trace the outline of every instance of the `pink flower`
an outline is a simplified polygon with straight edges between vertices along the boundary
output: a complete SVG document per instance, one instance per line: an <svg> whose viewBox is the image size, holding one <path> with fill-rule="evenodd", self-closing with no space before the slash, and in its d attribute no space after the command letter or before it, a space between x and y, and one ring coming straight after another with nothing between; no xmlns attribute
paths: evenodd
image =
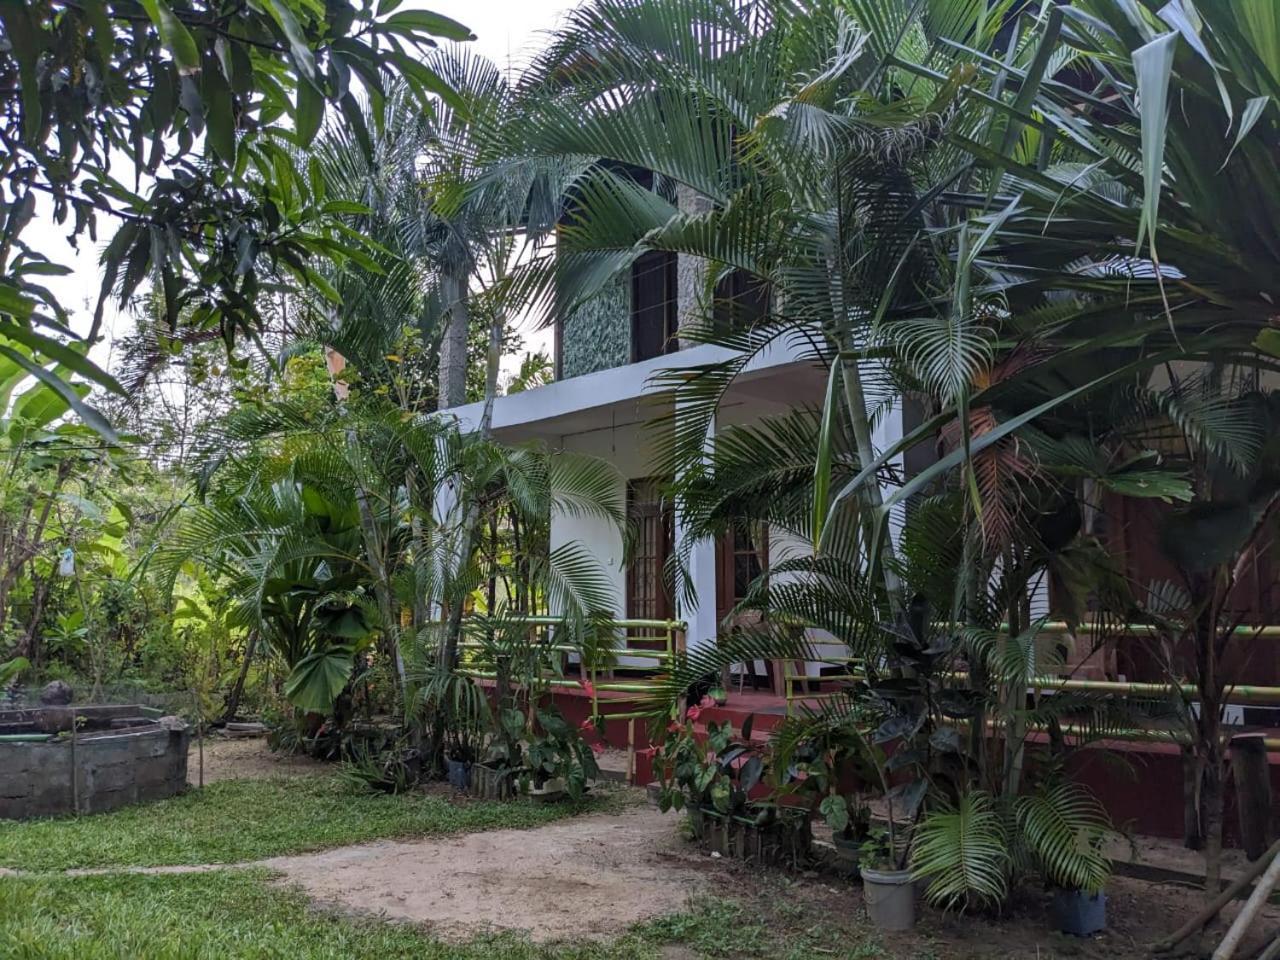
<svg viewBox="0 0 1280 960"><path fill-rule="evenodd" d="M593 698L596 694L594 686L590 681L582 681L581 688L585 695Z"/></svg>
<svg viewBox="0 0 1280 960"><path fill-rule="evenodd" d="M698 719L702 711L701 707L696 705L689 708L686 713L687 719L692 722L696 722Z"/></svg>
<svg viewBox="0 0 1280 960"><path fill-rule="evenodd" d="M708 695L704 695L700 701L699 706L704 709L712 707L716 705L716 703L714 699Z"/></svg>
<svg viewBox="0 0 1280 960"><path fill-rule="evenodd" d="M651 758L657 755L657 747L650 747L639 751L638 755L645 758Z"/></svg>
<svg viewBox="0 0 1280 960"><path fill-rule="evenodd" d="M580 724L580 729L585 732L592 732L595 728L595 723L591 717L586 717Z"/></svg>
<svg viewBox="0 0 1280 960"><path fill-rule="evenodd" d="M592 742L590 745L593 752L598 755L602 754L605 750L605 744L598 742Z"/></svg>

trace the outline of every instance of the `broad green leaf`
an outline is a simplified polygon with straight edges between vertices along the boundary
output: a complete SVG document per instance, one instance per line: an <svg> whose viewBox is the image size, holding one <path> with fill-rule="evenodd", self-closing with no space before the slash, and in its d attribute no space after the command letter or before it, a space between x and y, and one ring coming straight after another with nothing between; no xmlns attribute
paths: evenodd
<svg viewBox="0 0 1280 960"><path fill-rule="evenodd" d="M12 414L13 420L9 428L10 438L16 442L32 430L42 430L67 412L70 407L62 395L42 382L37 382L27 387L14 401ZM88 394L90 388L82 384L73 384L72 389L82 397ZM65 371L56 367L52 373L59 377L65 376ZM25 370L23 376L25 381L31 377Z"/></svg>
<svg viewBox="0 0 1280 960"><path fill-rule="evenodd" d="M1275 357L1280 357L1280 330L1273 328L1266 328L1259 332L1253 344L1258 350Z"/></svg>
<svg viewBox="0 0 1280 960"><path fill-rule="evenodd" d="M83 402L81 393L75 386L6 345L0 344L0 355L7 357L26 369L30 374L55 391L82 420L110 442L117 438L114 429L98 411Z"/></svg>
<svg viewBox="0 0 1280 960"><path fill-rule="evenodd" d="M36 300L24 294L16 287L6 282L0 281L0 314L7 314L23 321L30 319L36 305Z"/></svg>
<svg viewBox="0 0 1280 960"><path fill-rule="evenodd" d="M821 543L822 529L827 514L830 486L836 416L841 397L839 386L841 363L838 358L832 360L824 402L819 437L818 455L816 459L814 482L812 541L816 544Z"/></svg>
<svg viewBox="0 0 1280 960"><path fill-rule="evenodd" d="M26 370L16 362L4 356L0 356L0 419L5 416L9 406L9 399L14 389L24 380L28 377ZM31 354L30 348L25 345L11 343L9 347L29 358Z"/></svg>
<svg viewBox="0 0 1280 960"><path fill-rule="evenodd" d="M18 65L22 104L23 132L27 139L33 143L37 142L43 122L43 108L39 81L38 66L45 42L45 32L39 28L32 14L33 4L7 2L0 4L0 20L3 24L11 52Z"/></svg>
<svg viewBox="0 0 1280 960"><path fill-rule="evenodd" d="M1249 100L1241 114L1236 135L1231 148L1220 169L1225 168L1231 157L1244 139L1262 115L1270 100L1269 96L1259 96Z"/></svg>
<svg viewBox="0 0 1280 960"><path fill-rule="evenodd" d="M285 682L284 691L289 701L303 711L316 713L327 714L346 685L353 671L353 650L346 646L334 646L302 658L295 666Z"/></svg>
<svg viewBox="0 0 1280 960"><path fill-rule="evenodd" d="M225 164L230 167L235 166L236 150L236 124L232 92L229 84L218 66L216 59L210 59L202 76L202 97L205 114L206 134L215 154Z"/></svg>
<svg viewBox="0 0 1280 960"><path fill-rule="evenodd" d="M306 82L314 83L317 78L315 59L306 37L293 12L290 8L287 0L261 0L263 6L282 31L289 45L291 55L299 71Z"/></svg>
<svg viewBox="0 0 1280 960"><path fill-rule="evenodd" d="M1136 76L1141 126L1142 166L1144 194L1136 246L1140 249L1148 235L1154 243L1164 168L1164 154L1168 122L1168 93L1172 66L1179 35L1175 32L1162 35L1135 51L1132 58Z"/></svg>
<svg viewBox="0 0 1280 960"><path fill-rule="evenodd" d="M161 42L173 57L181 73L190 74L200 72L200 53L194 37L174 14L165 0L140 0L141 4L157 28Z"/></svg>
<svg viewBox="0 0 1280 960"><path fill-rule="evenodd" d="M324 116L325 100L313 84L301 82L297 85L295 115L295 133L298 146L305 149L311 145L322 124Z"/></svg>
<svg viewBox="0 0 1280 960"><path fill-rule="evenodd" d="M368 215L372 213L371 209L366 205L354 201L340 200L332 200L323 204L321 212L327 214L339 214Z"/></svg>
<svg viewBox="0 0 1280 960"><path fill-rule="evenodd" d="M113 392L124 395L123 388L114 377L104 371L86 357L87 345L82 342L72 345L65 344L46 336L4 320L0 320L0 335L32 348L71 371L95 382Z"/></svg>
<svg viewBox="0 0 1280 960"><path fill-rule="evenodd" d="M428 10L409 10L392 14L384 22L384 28L397 29L410 29L456 41L465 41L474 40L475 36L468 27L450 18Z"/></svg>

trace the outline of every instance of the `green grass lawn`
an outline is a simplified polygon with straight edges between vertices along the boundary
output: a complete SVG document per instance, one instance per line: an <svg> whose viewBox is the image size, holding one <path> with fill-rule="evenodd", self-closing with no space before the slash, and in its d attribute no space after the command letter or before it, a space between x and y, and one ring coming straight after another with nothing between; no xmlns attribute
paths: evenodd
<svg viewBox="0 0 1280 960"><path fill-rule="evenodd" d="M19 878L0 881L0 952L6 960L262 960L392 960L494 960L659 960L672 956L801 960L818 956L855 960L884 956L871 941L837 946L804 928L776 929L734 903L709 898L677 916L642 925L610 944L586 943L540 946L512 935L479 938L464 944L444 944L415 926L338 915L310 908L302 894L271 883L265 871L228 869L202 874ZM681 953L664 952L664 945L681 944ZM607 905L584 904L584 909L607 909Z"/></svg>
<svg viewBox="0 0 1280 960"><path fill-rule="evenodd" d="M437 835L505 828L527 828L610 804L608 797L581 805L480 802L455 803L446 798L414 792L395 796L354 792L334 776L267 780L226 780L175 798L95 816L15 823L0 821L0 866L43 872L82 867L233 863L384 838Z"/></svg>

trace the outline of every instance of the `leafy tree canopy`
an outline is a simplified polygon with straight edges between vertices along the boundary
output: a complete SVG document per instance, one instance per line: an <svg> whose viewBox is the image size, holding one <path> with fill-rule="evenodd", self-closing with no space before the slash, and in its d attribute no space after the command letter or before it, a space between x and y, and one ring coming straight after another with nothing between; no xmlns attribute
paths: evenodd
<svg viewBox="0 0 1280 960"><path fill-rule="evenodd" d="M396 10L401 0L363 0L358 6L339 0L40 0L0 4L0 140L0 355L42 380L84 417L87 410L67 381L76 373L114 390L119 385L66 343L74 338L66 308L44 281L71 271L23 238L38 211L51 215L73 244L98 241L103 224L118 228L102 252L103 280L88 341L96 339L108 297L127 300L149 279L162 294L165 317L171 328L185 322L231 339L260 329L259 298L266 293L311 286L333 300L338 296L317 267L322 263L356 263L377 273L371 242L341 222L342 215L360 212L351 202L326 199L322 177L290 151L309 146L330 106L339 111L367 152L372 149L366 116L378 124L387 83L400 76L428 110L431 96L453 97L444 81L419 59L436 38L470 40L468 28L428 10Z"/></svg>

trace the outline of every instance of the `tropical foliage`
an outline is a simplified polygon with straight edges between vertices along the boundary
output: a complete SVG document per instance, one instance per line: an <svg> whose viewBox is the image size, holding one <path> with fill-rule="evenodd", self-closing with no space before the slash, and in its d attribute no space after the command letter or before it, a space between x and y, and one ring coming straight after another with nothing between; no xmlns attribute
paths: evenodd
<svg viewBox="0 0 1280 960"><path fill-rule="evenodd" d="M1280 61L1274 3L807 0L586 0L520 77L430 37L466 38L467 30L433 13L271 1L242 8L156 2L5 8L0 73L14 90L0 135L16 145L0 168L10 201L0 244L0 497L0 622L8 673L144 671L149 648L189 631L176 683L216 673L231 717L254 682L304 741L385 714L397 731L379 755L345 749L355 778L399 790L415 770L474 761L537 787L559 778L576 796L597 771L586 738L545 702L547 677L611 657L614 586L589 547L551 536L555 517L588 516L625 535L622 477L604 462L493 438L502 363L526 314L551 322L591 303L652 254L678 257L681 344L728 348L660 373L655 474L665 475L680 537L666 577L682 605L694 602L692 552L730 534L769 530L809 547L774 557L708 643L656 679L652 703L666 807L767 819L791 801L864 840L875 802L887 813L891 864L916 870L938 904L1000 906L1024 874L1089 894L1106 884L1106 814L1071 774L1081 748L1122 730L1155 728L1188 743L1187 841L1207 848L1209 889L1217 889L1226 768L1222 718L1236 657L1271 607L1242 586L1273 541L1280 480L1276 458L1277 254ZM680 710L690 690L743 661L817 659L813 638L845 650L850 679L776 728L768 745ZM102 295L88 338L71 337L63 310L37 279L62 270L21 241L40 193L79 236L108 214L123 221L104 253ZM727 426L723 406L754 363L778 350L826 376L821 402ZM1169 698L1042 690L1094 654L1148 639ZM157 379L177 368L203 408L197 426L136 438L116 434L155 425L125 404L89 409L89 393L127 386L161 410L174 396ZM138 305L139 332L114 377L87 360L107 297ZM1150 515L1164 578L1141 578L1109 523L1120 510ZM548 379L546 358L531 356L504 384L514 394ZM127 465L145 445L178 451L173 467ZM140 171L132 191L108 173L115 153ZM1048 629L1050 607L1073 636L1067 645ZM163 611L131 632L136 605Z"/></svg>

